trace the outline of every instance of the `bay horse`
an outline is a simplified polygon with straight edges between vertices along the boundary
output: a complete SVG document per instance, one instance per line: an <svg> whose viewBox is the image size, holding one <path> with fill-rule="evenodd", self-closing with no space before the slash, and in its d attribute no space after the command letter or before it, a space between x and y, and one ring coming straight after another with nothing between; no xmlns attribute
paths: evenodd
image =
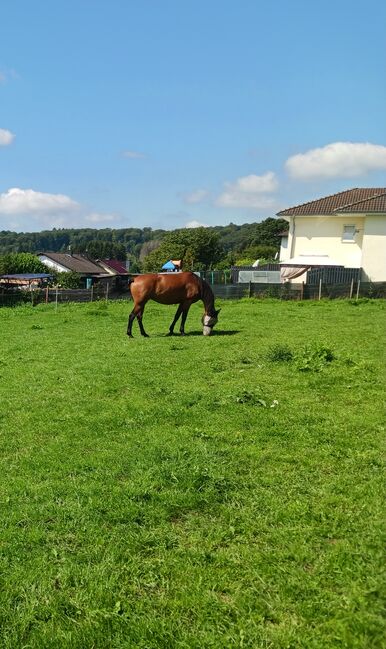
<svg viewBox="0 0 386 649"><path fill-rule="evenodd" d="M178 304L177 310L169 329L169 336L173 335L175 326L181 315L180 331L181 335L185 334L184 328L190 306L199 300L203 301L205 310L202 320L204 335L210 335L214 326L217 322L219 310L214 309L214 296L212 290L207 282L191 272L180 272L176 273L154 273L139 275L129 279L130 288L134 303L134 307L129 316L127 331L127 335L132 338L132 329L133 321L137 318L142 337L148 337L143 326L142 319L145 306L148 301L152 300L164 305Z"/></svg>

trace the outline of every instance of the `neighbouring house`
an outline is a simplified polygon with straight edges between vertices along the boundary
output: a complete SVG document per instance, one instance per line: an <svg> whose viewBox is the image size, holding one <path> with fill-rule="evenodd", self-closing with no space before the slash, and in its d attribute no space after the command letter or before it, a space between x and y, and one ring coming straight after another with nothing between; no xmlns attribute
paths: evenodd
<svg viewBox="0 0 386 649"><path fill-rule="evenodd" d="M288 279L296 278L302 282L308 269L320 266L338 266L361 270L362 281L386 282L386 188L355 188L280 211L277 215L289 222L288 232L283 232L280 254L280 261Z"/></svg>
<svg viewBox="0 0 386 649"><path fill-rule="evenodd" d="M124 262L119 261L114 259L104 259L102 260L98 259L96 263L104 269L114 280L116 289L123 290L128 288L128 278L130 274L128 272Z"/></svg>
<svg viewBox="0 0 386 649"><path fill-rule="evenodd" d="M70 253L59 253L43 252L38 254L38 259L50 269L56 272L75 272L79 274L87 287L90 287L93 283L103 281L104 283L111 284L111 280L112 274L96 262L92 261L85 256L80 254Z"/></svg>

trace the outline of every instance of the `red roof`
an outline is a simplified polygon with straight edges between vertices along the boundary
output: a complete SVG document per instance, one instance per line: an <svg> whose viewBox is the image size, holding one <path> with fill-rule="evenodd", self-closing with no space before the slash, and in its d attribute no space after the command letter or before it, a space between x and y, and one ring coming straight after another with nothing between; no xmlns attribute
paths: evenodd
<svg viewBox="0 0 386 649"><path fill-rule="evenodd" d="M119 274L128 274L128 272L125 266L120 261L113 259L102 259L101 262Z"/></svg>
<svg viewBox="0 0 386 649"><path fill-rule="evenodd" d="M324 215L340 213L386 213L386 188L355 188L312 201L280 211L276 216Z"/></svg>

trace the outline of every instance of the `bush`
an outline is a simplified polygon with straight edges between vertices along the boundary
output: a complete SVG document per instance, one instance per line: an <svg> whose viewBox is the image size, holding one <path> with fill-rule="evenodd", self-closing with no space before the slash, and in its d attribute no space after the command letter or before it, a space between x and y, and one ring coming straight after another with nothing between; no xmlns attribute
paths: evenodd
<svg viewBox="0 0 386 649"><path fill-rule="evenodd" d="M55 283L63 288L72 289L81 288L82 284L82 278L78 273L74 272L62 272L55 274Z"/></svg>

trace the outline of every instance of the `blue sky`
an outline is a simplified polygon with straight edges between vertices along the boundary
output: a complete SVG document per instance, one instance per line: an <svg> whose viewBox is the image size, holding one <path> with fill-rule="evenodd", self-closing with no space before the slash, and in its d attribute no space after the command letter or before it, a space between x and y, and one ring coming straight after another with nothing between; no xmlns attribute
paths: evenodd
<svg viewBox="0 0 386 649"><path fill-rule="evenodd" d="M326 0L322 3L302 1L214 0L67 0L61 3L50 0L2 0L0 16L0 229L31 231L55 227L146 227L171 229L188 225L221 225L259 221L286 207L356 186L385 186L386 162L385 3L380 0Z"/></svg>

